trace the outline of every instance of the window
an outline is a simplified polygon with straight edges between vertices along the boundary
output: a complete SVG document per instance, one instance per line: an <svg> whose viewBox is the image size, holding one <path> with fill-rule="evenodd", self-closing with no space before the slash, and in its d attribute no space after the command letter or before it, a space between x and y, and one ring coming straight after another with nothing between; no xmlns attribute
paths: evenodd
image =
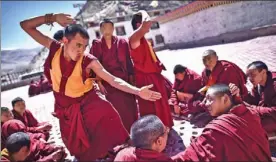
<svg viewBox="0 0 276 162"><path fill-rule="evenodd" d="M155 36L156 44L164 43L164 39L162 35L160 34L161 35L157 35Z"/></svg>
<svg viewBox="0 0 276 162"><path fill-rule="evenodd" d="M99 31L95 31L96 37L96 38L100 39L101 35Z"/></svg>
<svg viewBox="0 0 276 162"><path fill-rule="evenodd" d="M122 36L126 35L126 34L124 26L120 26L116 27L116 33L118 36Z"/></svg>
<svg viewBox="0 0 276 162"><path fill-rule="evenodd" d="M160 27L159 28L159 24L160 23L156 22L152 24L151 29L159 29Z"/></svg>
<svg viewBox="0 0 276 162"><path fill-rule="evenodd" d="M153 39L149 38L150 39L147 39L151 44L152 47L154 47L154 44Z"/></svg>

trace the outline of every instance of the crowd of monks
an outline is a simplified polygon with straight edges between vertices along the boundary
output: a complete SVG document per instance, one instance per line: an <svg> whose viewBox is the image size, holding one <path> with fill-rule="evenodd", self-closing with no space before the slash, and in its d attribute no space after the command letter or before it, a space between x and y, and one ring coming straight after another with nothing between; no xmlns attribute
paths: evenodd
<svg viewBox="0 0 276 162"><path fill-rule="evenodd" d="M39 43L49 49L49 54L44 65L44 74L52 86L55 102L53 115L59 119L60 129L63 142L70 153L78 161L93 161L97 160L116 161L271 161L271 151L276 148L273 138L276 134L276 73L270 71L265 63L261 61L254 61L248 65L245 73L234 63L224 60L219 60L217 53L213 50L206 50L202 56L202 61L205 67L201 75L182 65L175 65L173 72L176 78L173 84L165 77L161 73L165 68L158 58L149 42L145 38L145 34L148 33L153 22L145 11L140 11L133 15L131 22L134 31L128 40L113 35L114 25L110 19L104 19L100 24L102 39L94 39L89 54L84 52L88 44L89 36L86 30L80 25L75 24L73 19L68 14L48 14L22 21L20 24L23 30ZM1 123L2 127L1 138L2 159L9 161L61 161L67 156L63 147L47 143L52 126L48 123L39 123L30 111L26 107L23 99L18 97L12 101L12 110L1 106ZM204 128L200 136L191 138L191 144L183 151L169 158L164 152L170 131L174 125L172 114L184 118L198 127ZM55 22L66 28L55 34L54 39L48 37L39 32L36 28L43 24L50 25ZM253 85L251 90L246 85L248 81Z"/></svg>

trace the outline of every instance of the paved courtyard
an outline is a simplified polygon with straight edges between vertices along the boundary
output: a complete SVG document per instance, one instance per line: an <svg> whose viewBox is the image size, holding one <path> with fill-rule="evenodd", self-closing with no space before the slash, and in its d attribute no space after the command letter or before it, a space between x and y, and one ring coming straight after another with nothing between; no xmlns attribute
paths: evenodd
<svg viewBox="0 0 276 162"><path fill-rule="evenodd" d="M228 60L234 62L244 70L245 68L250 62L258 60L264 61L268 66L271 71L276 71L276 36L268 36L266 37L262 37L242 42L204 47L180 50L166 50L158 52L158 55L160 59L165 65L167 69L163 74L173 81L173 73L172 73L174 65L178 64L182 64L195 71L201 73L203 66L201 59L201 55L205 50L210 49L214 49L217 53L220 59ZM11 108L11 100L18 96L23 97L26 101L27 108L31 110L40 121L49 121L54 125L49 142L54 142L57 144L63 145L61 139L59 129L59 125L58 120L51 116L50 112L53 112L54 108L54 98L52 92L46 94L42 94L31 98L28 97L28 86L26 86L6 91L1 93L1 106L6 106ZM178 152L185 149L184 145L188 145L192 135L198 136L201 130L194 129L194 127L187 122L181 121L175 121L175 131L170 132L170 139L168 143L169 146L173 146L177 145L177 147L168 147L166 151L168 154L173 155ZM72 157L68 157L69 160Z"/></svg>

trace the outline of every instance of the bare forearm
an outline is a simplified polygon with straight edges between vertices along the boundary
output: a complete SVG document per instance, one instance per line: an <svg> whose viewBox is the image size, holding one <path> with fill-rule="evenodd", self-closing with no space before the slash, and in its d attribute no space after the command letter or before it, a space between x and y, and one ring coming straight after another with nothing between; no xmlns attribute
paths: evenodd
<svg viewBox="0 0 276 162"><path fill-rule="evenodd" d="M40 26L44 24L45 24L45 16L39 16L37 17L31 18L20 22L21 27L27 32L26 29L35 29Z"/></svg>
<svg viewBox="0 0 276 162"><path fill-rule="evenodd" d="M123 80L119 78L114 78L114 80L109 83L112 86L122 91L136 95L139 95L139 88L133 86L129 84Z"/></svg>
<svg viewBox="0 0 276 162"><path fill-rule="evenodd" d="M36 41L47 48L49 48L52 41L53 40L44 35L39 31L38 32L37 27L41 26L42 25L47 23L48 22L53 22L55 21L55 17L54 15L52 16L48 16L46 21L46 16L40 16L25 20L20 22L20 25L23 30L28 34Z"/></svg>

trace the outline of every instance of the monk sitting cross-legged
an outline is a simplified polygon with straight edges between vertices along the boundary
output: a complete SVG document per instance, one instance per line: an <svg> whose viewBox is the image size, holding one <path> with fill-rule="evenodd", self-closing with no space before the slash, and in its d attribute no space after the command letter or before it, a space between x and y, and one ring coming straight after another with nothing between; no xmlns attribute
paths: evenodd
<svg viewBox="0 0 276 162"><path fill-rule="evenodd" d="M191 139L191 144L184 151L171 158L176 161L272 161L267 135L261 125L260 119L257 114L243 104L239 104L235 105L228 85L217 84L208 88L205 100L206 106L211 116L215 117L204 129L201 135L198 137Z"/></svg>
<svg viewBox="0 0 276 162"><path fill-rule="evenodd" d="M238 86L241 90L241 95L245 95L249 92L248 91L245 85L246 83L246 76L244 72L235 64L231 62L223 60L218 60L218 56L214 50L208 50L203 53L202 59L205 66L205 68L202 73L202 82L203 88L202 88L195 94L194 95L190 94L186 94L186 97L189 99L188 108L189 111L193 112L194 116L191 118L191 122L194 123L200 123L199 125L203 126L208 123L211 119L211 118L206 112L204 113L200 113L205 111L204 107L201 103L204 98L205 94L209 87L215 84L224 84L228 85L232 83ZM201 115L204 114L206 115Z"/></svg>
<svg viewBox="0 0 276 162"><path fill-rule="evenodd" d="M135 31L129 38L129 42L131 49L131 56L133 61L136 85L140 87L150 84L154 85L154 89L162 94L162 99L154 102L150 102L145 100L141 98L138 98L138 102L140 114L142 116L146 115L151 114L157 115L166 126L171 127L173 126L173 122L171 114L170 107L168 103L168 98L169 94L168 89L171 89L170 84L168 84L167 79L161 74L162 70L166 70L163 64L159 60L150 44L145 38L145 34L148 33L153 22L150 19L149 15L144 11L139 11L138 13L134 14L131 22L132 26Z"/></svg>
<svg viewBox="0 0 276 162"><path fill-rule="evenodd" d="M128 147L120 151L117 155L114 161L172 161L171 158L167 157L165 154L161 153L165 148L167 143L168 136L170 129L164 125L160 119L157 116L153 115L147 115L143 117L142 117L132 125L131 130L131 138L133 145L133 147Z"/></svg>
<svg viewBox="0 0 276 162"><path fill-rule="evenodd" d="M104 69L97 59L92 54L84 53L89 41L89 33L80 25L75 23L73 19L68 14L45 14L47 15L32 18L21 22L21 27L35 40L42 45L49 49L49 54L44 65L45 75L51 81L53 88L53 92L55 99L55 115L59 120L62 139L70 154L80 161L93 161L104 158L108 155L108 151L117 145L124 143L129 139L129 134L123 125L120 117L118 113L114 108L95 87L93 78L90 78L91 69L98 76L112 86L125 92L137 95L146 100L155 101L161 98L161 93L148 90L154 86L151 85L139 88L132 86L123 80L112 75ZM46 36L36 29L43 24L51 24L55 22L66 28L64 30L63 44L52 39Z"/></svg>
<svg viewBox="0 0 276 162"><path fill-rule="evenodd" d="M246 95L245 94L242 98L246 103L250 104L253 109L258 112L261 118L262 124L264 128L267 132L270 135L275 136L276 132L276 74L275 72L271 72L269 71L267 66L264 62L260 61L254 61L247 66L247 71L246 73L250 81L253 85L251 92ZM234 95L242 96L240 94L240 90L237 86L233 84L231 87Z"/></svg>
<svg viewBox="0 0 276 162"><path fill-rule="evenodd" d="M12 162L21 161L27 162L32 161L48 161L46 162L63 161L66 156L66 154L63 147L51 145L38 140L31 137L27 134L23 132L17 132L10 134L6 142L6 148L1 151L1 161L8 161Z"/></svg>
<svg viewBox="0 0 276 162"><path fill-rule="evenodd" d="M41 133L42 132L37 132L35 133L31 131L28 130L30 129L23 124L20 120L15 120L12 113L9 109L5 107L1 107L1 138L1 149L3 149L5 145L5 138L3 138L3 135L7 132L3 131L8 127L10 132L11 130L12 132L16 131L20 131L25 132L37 139L47 142L45 141L46 139L45 134Z"/></svg>
<svg viewBox="0 0 276 162"><path fill-rule="evenodd" d="M188 102L185 97L185 95L183 99L181 96L182 93L196 94L201 87L202 89L202 79L200 75L184 66L180 65L176 65L173 70L175 77L175 81L173 85L173 89L171 97L169 101L174 107L175 111L177 114L186 115L193 112L188 111L185 109Z"/></svg>
<svg viewBox="0 0 276 162"><path fill-rule="evenodd" d="M112 21L108 19L104 19L100 24L100 30L103 36L100 40L94 40L90 53L94 55L100 62L107 71L111 74L133 85L134 85L134 78L133 65L130 56L130 52L128 43L125 39L117 37L118 36L113 36L114 29L114 25ZM137 105L135 96L122 91L117 89L109 84L105 81L98 80L98 84L100 89L102 93L106 95L107 100L111 102L111 103L118 112L126 129L129 133L131 125L138 119Z"/></svg>
<svg viewBox="0 0 276 162"><path fill-rule="evenodd" d="M15 119L19 120L24 123L24 124L26 127L28 132L37 133L42 133L46 136L45 137L46 142L49 138L49 131L51 130L52 126L52 125L47 122L43 122L39 123L32 113L32 112L26 109L25 101L22 98L18 97L12 100L12 105L13 109L12 111L14 118Z"/></svg>

